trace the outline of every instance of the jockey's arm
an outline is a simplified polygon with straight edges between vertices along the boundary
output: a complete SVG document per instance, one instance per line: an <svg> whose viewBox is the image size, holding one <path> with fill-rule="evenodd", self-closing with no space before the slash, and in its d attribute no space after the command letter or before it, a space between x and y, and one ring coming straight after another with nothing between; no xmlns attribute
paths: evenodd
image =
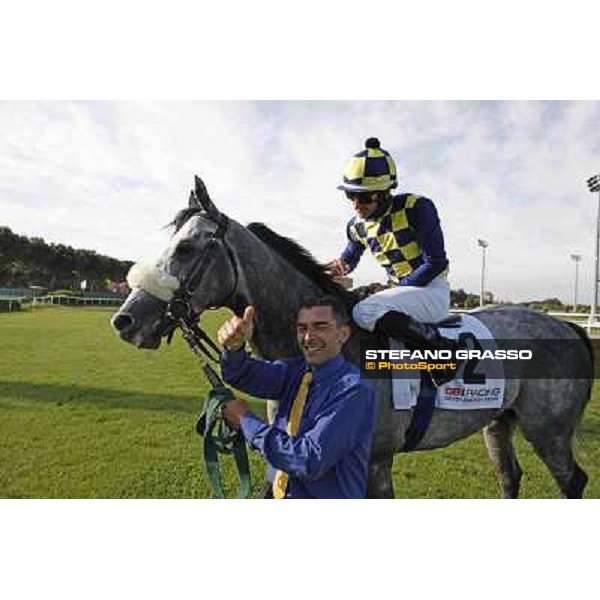
<svg viewBox="0 0 600 600"><path fill-rule="evenodd" d="M365 247L351 236L349 224L346 231L347 239L347 243L346 247L342 253L340 258L347 266L346 274L354 270L358 264L364 252Z"/></svg>
<svg viewBox="0 0 600 600"><path fill-rule="evenodd" d="M414 207L407 211L407 218L411 227L414 231L422 251L423 263L408 275L401 280L400 285L422 287L428 284L448 267L448 261L446 256L443 233L437 211L432 201L422 196L417 202Z"/></svg>

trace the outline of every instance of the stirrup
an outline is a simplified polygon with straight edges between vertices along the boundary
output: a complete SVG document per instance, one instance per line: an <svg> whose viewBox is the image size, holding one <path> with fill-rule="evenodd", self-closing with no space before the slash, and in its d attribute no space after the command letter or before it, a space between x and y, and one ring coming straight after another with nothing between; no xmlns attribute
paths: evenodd
<svg viewBox="0 0 600 600"><path fill-rule="evenodd" d="M453 354L459 348L456 340L442 336L435 325L419 322L406 314L396 311L389 311L377 321L376 331L408 344L429 350L450 350ZM448 367L442 370L429 371L433 383L437 388L450 381L455 377L457 370Z"/></svg>

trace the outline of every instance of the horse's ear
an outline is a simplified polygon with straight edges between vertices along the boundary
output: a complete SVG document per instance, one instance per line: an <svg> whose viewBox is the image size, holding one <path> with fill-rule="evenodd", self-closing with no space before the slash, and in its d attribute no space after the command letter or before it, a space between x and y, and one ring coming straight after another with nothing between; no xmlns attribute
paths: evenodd
<svg viewBox="0 0 600 600"><path fill-rule="evenodd" d="M194 191L190 191L189 204L189 208L192 209L196 208L200 209L201 207L195 194Z"/></svg>
<svg viewBox="0 0 600 600"><path fill-rule="evenodd" d="M210 198L205 185L201 178L195 175L195 194L197 201L202 208L210 215L220 215L218 210Z"/></svg>

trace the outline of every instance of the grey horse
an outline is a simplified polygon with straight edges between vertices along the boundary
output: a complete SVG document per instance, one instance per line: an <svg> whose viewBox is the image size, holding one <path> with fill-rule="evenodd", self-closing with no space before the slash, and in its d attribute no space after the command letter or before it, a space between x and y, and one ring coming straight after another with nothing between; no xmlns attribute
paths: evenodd
<svg viewBox="0 0 600 600"><path fill-rule="evenodd" d="M572 447L575 431L590 396L593 380L593 354L590 342L583 329L518 306L497 306L476 311L476 315L498 339L573 339L569 353L547 357L547 379L526 379L525 361L505 361L506 391L502 409L461 411L435 409L429 428L415 450L426 450L445 447L482 429L489 456L492 460L503 498L518 498L522 474L513 443L513 434L517 425L552 474L564 498L582 498L588 477L574 458ZM213 256L203 264L199 285L191 291L193 308L199 315L209 307L226 306L239 316L250 303L257 308L252 345L264 359L289 357L298 353L295 337L295 313L301 297L325 293L338 295L350 306L357 301L353 294L334 283L309 253L293 241L277 234L262 224L243 226L222 214L210 199L202 181L196 177L196 186L190 197L189 207L180 211L173 222L176 232L156 267L179 286L208 251ZM393 410L390 380L374 380L378 398L379 408L370 461L367 494L371 498L394 498L391 470L394 455L402 448L413 411ZM122 339L141 348L158 348L165 333L166 297L135 288L113 318L112 325ZM356 328L345 349L346 357L358 364L360 341L368 341L370 333ZM574 373L571 379L551 379L556 368L562 362L562 373ZM215 243L216 224L225 222L226 226Z"/></svg>

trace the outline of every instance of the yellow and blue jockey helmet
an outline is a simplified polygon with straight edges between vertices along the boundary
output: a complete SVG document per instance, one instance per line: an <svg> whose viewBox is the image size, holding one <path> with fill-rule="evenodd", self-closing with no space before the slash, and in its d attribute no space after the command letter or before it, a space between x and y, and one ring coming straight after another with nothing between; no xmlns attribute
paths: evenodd
<svg viewBox="0 0 600 600"><path fill-rule="evenodd" d="M365 149L358 152L349 161L343 175L343 183L336 188L348 192L386 191L397 187L397 172L395 162L388 152L381 148L379 139L373 137L367 139L365 143Z"/></svg>

